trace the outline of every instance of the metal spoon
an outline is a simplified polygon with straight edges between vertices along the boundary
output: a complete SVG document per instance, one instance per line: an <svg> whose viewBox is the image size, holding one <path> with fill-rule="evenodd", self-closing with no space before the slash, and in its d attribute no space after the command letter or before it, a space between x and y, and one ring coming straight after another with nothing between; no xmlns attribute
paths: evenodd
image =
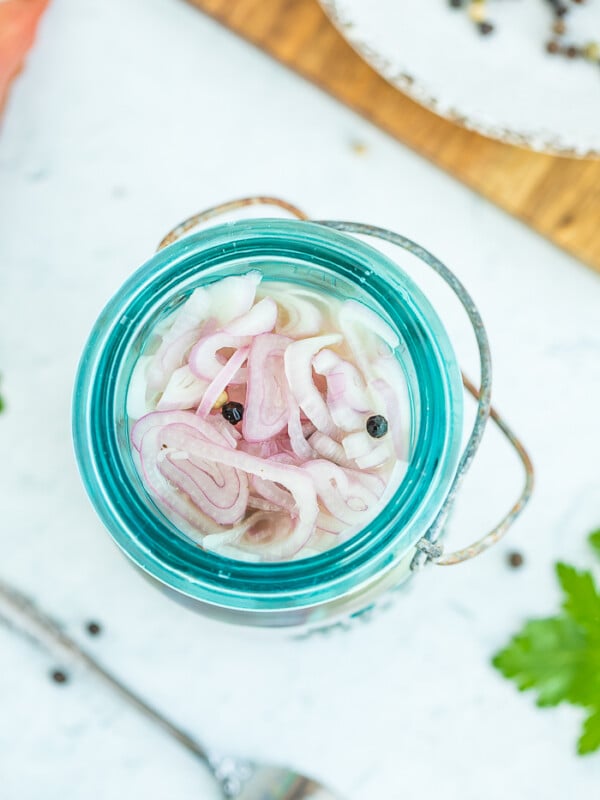
<svg viewBox="0 0 600 800"><path fill-rule="evenodd" d="M224 797L239 800L341 800L339 795L334 794L318 782L287 768L259 764L230 757L217 756L211 753L198 742L152 707L100 664L63 631L59 624L43 612L33 601L0 579L0 619L10 627L57 656L84 665L125 701L172 736L175 740L207 765L220 786Z"/></svg>

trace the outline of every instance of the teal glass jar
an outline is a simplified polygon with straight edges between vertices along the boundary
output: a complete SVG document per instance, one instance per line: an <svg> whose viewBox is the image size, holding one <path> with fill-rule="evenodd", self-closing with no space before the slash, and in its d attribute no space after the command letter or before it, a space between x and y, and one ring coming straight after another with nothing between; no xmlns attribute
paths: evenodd
<svg viewBox="0 0 600 800"><path fill-rule="evenodd" d="M168 593L216 618L248 625L283 626L325 624L341 616L353 614L372 604L382 592L403 582L411 574L419 544L436 527L456 480L459 465L463 414L463 390L459 367L445 329L424 294L393 261L359 239L325 225L298 220L252 219L219 225L188 236L161 250L131 276L103 310L85 346L76 380L73 405L73 432L77 461L87 493L113 539L134 564ZM196 287L259 268L265 281L293 282L337 298L358 300L377 312L396 332L401 342L395 354L406 375L411 408L410 459L405 478L374 520L349 540L319 555L282 563L250 563L227 558L205 551L182 533L157 507L140 480L130 445L130 422L127 416L127 392L133 368L158 323L180 305Z"/></svg>

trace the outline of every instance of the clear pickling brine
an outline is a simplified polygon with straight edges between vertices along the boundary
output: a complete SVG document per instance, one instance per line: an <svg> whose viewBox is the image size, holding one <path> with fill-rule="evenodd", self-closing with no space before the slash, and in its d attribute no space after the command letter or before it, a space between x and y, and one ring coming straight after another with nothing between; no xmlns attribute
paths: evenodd
<svg viewBox="0 0 600 800"><path fill-rule="evenodd" d="M265 279L257 268L243 274L226 277L197 289L156 326L136 364L129 385L127 404L132 452L146 489L159 508L182 533L207 551L246 561L283 561L317 555L364 531L397 489L405 475L410 452L411 410L406 377L397 356L398 336L379 314L355 299L346 300L297 284Z"/></svg>

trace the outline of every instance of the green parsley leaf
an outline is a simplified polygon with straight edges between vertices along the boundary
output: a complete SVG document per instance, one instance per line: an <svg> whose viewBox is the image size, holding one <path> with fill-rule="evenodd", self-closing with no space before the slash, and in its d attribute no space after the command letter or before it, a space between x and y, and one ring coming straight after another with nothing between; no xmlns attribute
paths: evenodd
<svg viewBox="0 0 600 800"><path fill-rule="evenodd" d="M590 534L588 538L589 543L596 552L600 557L600 528Z"/></svg>
<svg viewBox="0 0 600 800"><path fill-rule="evenodd" d="M564 617L549 618L529 621L504 650L500 651L494 658L492 663L505 677L513 679L520 691L535 689L538 694L537 703L541 706L554 706L568 698L579 697L579 677L586 669L587 650L585 637L578 627L570 620Z"/></svg>
<svg viewBox="0 0 600 800"><path fill-rule="evenodd" d="M600 749L600 592L591 573L560 562L556 567L557 576L564 595L561 613L553 617L528 621L503 650L496 654L492 663L505 677L514 681L520 691L533 690L537 693L537 705L542 706L554 706L566 702L585 708L588 712L578 744L578 753L585 754ZM590 535L590 543L600 552L600 530Z"/></svg>
<svg viewBox="0 0 600 800"><path fill-rule="evenodd" d="M597 591L592 574L587 571L579 571L575 568L563 563L557 563L556 568L558 579L565 596L563 603L563 608L569 618L592 635L600 635L600 595Z"/></svg>
<svg viewBox="0 0 600 800"><path fill-rule="evenodd" d="M583 725L583 729L582 734L578 742L578 753L584 755L592 752L600 748L600 708L588 716Z"/></svg>

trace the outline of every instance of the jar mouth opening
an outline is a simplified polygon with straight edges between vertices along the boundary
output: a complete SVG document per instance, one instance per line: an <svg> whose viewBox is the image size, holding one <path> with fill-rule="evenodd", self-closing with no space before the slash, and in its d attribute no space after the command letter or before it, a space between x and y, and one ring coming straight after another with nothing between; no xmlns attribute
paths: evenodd
<svg viewBox="0 0 600 800"><path fill-rule="evenodd" d="M447 495L458 464L462 427L462 384L456 358L443 325L423 293L396 263L360 240L314 223L273 219L253 219L216 226L185 238L156 254L130 277L103 310L84 349L75 385L73 405L73 432L77 459L85 486L98 514L119 546L139 567L164 584L198 600L217 605L258 610L299 607L336 598L395 565L429 529ZM149 497L133 462L125 399L132 368L159 316L165 316L197 286L259 267L267 279L298 282L346 297L348 292L372 307L399 335L403 351L399 359L405 369L412 399L419 406L407 474L372 522L348 540L320 554L290 561L255 563L230 559L201 549L168 520Z"/></svg>

